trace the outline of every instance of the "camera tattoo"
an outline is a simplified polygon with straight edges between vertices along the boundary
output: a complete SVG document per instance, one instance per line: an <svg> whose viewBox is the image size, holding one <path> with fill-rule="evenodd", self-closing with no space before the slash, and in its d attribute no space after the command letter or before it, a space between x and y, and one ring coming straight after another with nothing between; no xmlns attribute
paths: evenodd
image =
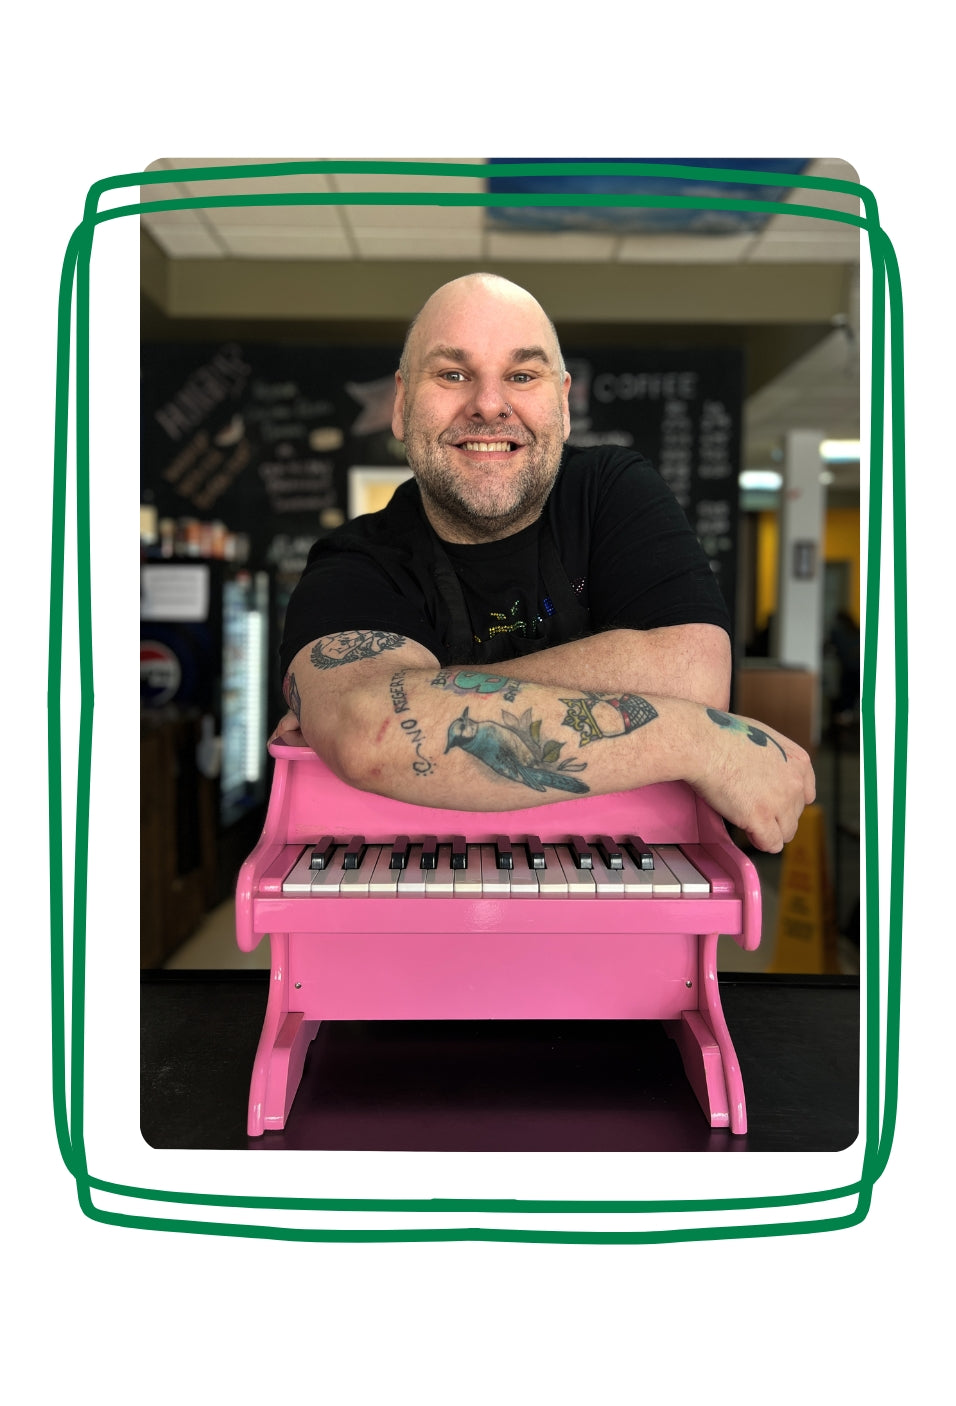
<svg viewBox="0 0 956 1406"><path fill-rule="evenodd" d="M362 631L352 630L330 635L317 642L310 653L310 661L316 669L328 669L374 657L388 650L400 648L407 643L406 638L393 633L376 630Z"/></svg>

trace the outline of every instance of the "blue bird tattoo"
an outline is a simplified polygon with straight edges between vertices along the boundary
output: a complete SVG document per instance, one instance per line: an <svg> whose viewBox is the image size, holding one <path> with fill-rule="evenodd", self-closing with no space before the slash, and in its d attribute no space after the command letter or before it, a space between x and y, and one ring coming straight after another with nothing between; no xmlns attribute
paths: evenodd
<svg viewBox="0 0 956 1406"><path fill-rule="evenodd" d="M512 724L480 721L471 718L467 706L461 715L449 725L445 755L454 747L461 748L503 777L540 792L550 787L578 794L586 793L589 789L583 782L568 774L572 770L584 770L584 764L568 762L554 766L563 744L555 742L540 744L540 721L531 724L529 714Z"/></svg>

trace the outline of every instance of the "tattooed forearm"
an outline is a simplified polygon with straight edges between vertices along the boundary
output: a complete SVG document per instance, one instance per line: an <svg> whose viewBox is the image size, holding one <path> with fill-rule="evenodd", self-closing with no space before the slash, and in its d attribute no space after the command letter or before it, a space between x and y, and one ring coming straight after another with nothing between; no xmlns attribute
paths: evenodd
<svg viewBox="0 0 956 1406"><path fill-rule="evenodd" d="M316 669L328 669L374 657L385 651L403 647L407 642L405 637L384 631L373 630L369 631L344 631L324 638L316 643L310 654L311 662Z"/></svg>
<svg viewBox="0 0 956 1406"><path fill-rule="evenodd" d="M291 671L286 675L283 685L283 692L287 705L294 714L297 720L301 723L301 700L294 675Z"/></svg>
<svg viewBox="0 0 956 1406"><path fill-rule="evenodd" d="M492 695L500 693L505 702L514 702L521 688L519 681L513 678L460 669L444 669L431 680L431 685L459 695L474 693L481 695Z"/></svg>
<svg viewBox="0 0 956 1406"><path fill-rule="evenodd" d="M579 748L599 739L626 735L644 726L659 716L656 710L646 699L636 695L625 694L616 696L590 693L578 698L560 700L568 709L562 723L579 733Z"/></svg>
<svg viewBox="0 0 956 1406"><path fill-rule="evenodd" d="M453 748L460 748L505 779L518 782L539 792L552 788L575 793L586 793L590 787L567 773L586 770L584 762L558 761L564 742L541 740L541 719L533 720L530 708L518 717L502 709L500 723L471 719L468 706L450 726L447 737L446 754Z"/></svg>
<svg viewBox="0 0 956 1406"><path fill-rule="evenodd" d="M766 747L768 742L773 744L781 754L784 761L788 761L787 754L779 744L764 731L738 717L712 708L707 708L707 716L720 727L746 736L755 744L762 747Z"/></svg>

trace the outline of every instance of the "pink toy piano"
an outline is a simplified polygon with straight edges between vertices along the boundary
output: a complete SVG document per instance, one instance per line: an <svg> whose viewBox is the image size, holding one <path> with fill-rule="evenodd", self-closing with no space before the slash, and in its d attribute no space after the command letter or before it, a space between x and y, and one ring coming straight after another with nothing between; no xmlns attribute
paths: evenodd
<svg viewBox="0 0 956 1406"><path fill-rule="evenodd" d="M271 743L275 768L263 834L240 872L237 889L237 942L248 952L268 933L271 941L271 977L266 1016L253 1067L247 1129L252 1136L284 1128L301 1079L306 1053L322 1020L611 1019L662 1021L679 1048L688 1079L711 1125L743 1134L747 1125L743 1081L721 1006L716 967L718 934L730 935L747 951L759 946L761 921L760 887L753 864L730 840L720 817L683 782L499 813L434 809L383 798L347 787L310 749Z"/></svg>

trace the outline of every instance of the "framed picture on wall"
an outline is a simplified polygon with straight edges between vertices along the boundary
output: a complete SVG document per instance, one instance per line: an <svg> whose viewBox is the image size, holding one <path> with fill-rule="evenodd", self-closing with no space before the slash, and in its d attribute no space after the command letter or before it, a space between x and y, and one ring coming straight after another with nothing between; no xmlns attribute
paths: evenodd
<svg viewBox="0 0 956 1406"><path fill-rule="evenodd" d="M360 515L377 511L385 507L398 486L412 477L412 471L406 467L394 466L390 467L350 467L348 471L348 515L350 519Z"/></svg>

